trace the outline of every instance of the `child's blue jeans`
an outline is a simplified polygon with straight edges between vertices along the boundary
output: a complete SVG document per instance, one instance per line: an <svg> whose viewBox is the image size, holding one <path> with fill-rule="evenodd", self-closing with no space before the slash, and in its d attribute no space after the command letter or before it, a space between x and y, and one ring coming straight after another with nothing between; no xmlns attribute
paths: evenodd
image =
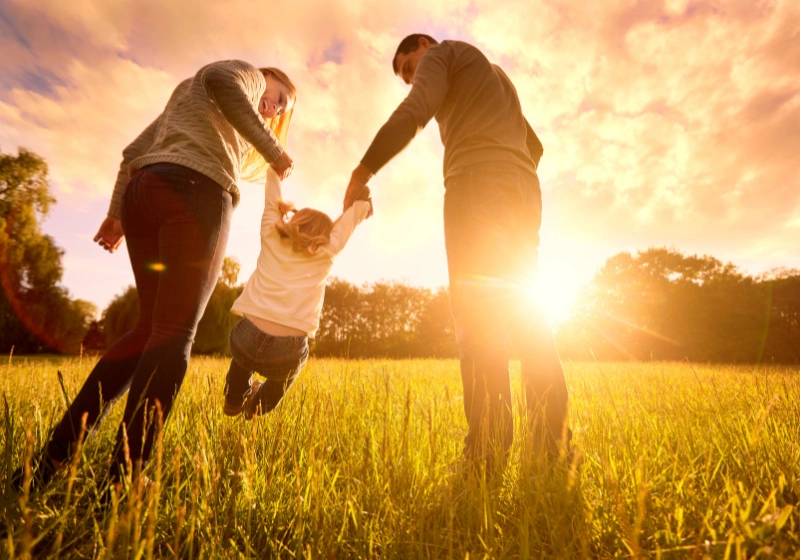
<svg viewBox="0 0 800 560"><path fill-rule="evenodd" d="M274 336L262 331L246 318L242 318L233 327L229 336L229 346L232 358L226 381L225 391L226 401L235 404L242 403L250 391L252 374L256 372L266 378L257 395L263 413L273 410L278 404L306 363L309 353L308 336Z"/></svg>

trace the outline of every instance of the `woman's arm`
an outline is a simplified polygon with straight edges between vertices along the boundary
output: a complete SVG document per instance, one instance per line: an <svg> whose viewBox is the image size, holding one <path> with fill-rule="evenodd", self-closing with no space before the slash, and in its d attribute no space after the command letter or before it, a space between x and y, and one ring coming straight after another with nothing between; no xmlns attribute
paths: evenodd
<svg viewBox="0 0 800 560"><path fill-rule="evenodd" d="M135 159L146 153L153 144L156 130L161 117L160 114L136 139L123 150L123 158L119 169L108 212L108 216L119 219L121 218L121 214L124 195L128 183L130 179L129 172L130 163Z"/></svg>
<svg viewBox="0 0 800 560"><path fill-rule="evenodd" d="M270 163L274 162L285 150L257 111L257 100L254 102L248 95L248 89L260 98L263 91L263 77L258 69L244 62L235 60L212 63L201 69L201 81L209 96L215 103L225 118L244 139L248 142Z"/></svg>

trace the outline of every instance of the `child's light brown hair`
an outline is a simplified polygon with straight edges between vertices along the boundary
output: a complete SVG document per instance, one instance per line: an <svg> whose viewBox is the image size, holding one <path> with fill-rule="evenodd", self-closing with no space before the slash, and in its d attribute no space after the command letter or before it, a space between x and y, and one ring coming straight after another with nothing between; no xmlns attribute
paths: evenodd
<svg viewBox="0 0 800 560"><path fill-rule="evenodd" d="M282 239L288 239L291 243L293 252L315 255L320 247L329 244L334 223L329 216L322 212L311 208L304 208L300 210L295 210L294 204L280 200L277 205L283 219L276 223L276 229ZM292 212L291 218L287 220L286 217Z"/></svg>

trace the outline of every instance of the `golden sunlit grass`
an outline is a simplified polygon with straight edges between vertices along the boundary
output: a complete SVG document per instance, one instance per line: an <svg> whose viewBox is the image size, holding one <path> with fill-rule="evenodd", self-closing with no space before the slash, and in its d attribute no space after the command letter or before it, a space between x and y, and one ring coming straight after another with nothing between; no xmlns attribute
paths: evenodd
<svg viewBox="0 0 800 560"><path fill-rule="evenodd" d="M572 402L571 419L579 461L566 466L548 466L518 434L507 469L493 481L465 474L458 468L464 428L460 381L456 361L312 361L278 410L251 423L222 416L221 388L227 363L221 359L195 357L157 455L147 470L154 483L147 493L133 488L118 501L102 507L93 477L104 468L122 408L119 404L85 448L70 477L58 479L43 492L19 497L7 490L8 473L22 461L28 439L37 450L64 408L55 370L63 371L68 394L73 396L94 363L88 359L15 359L0 369L6 405L0 438L5 534L0 545L3 557L287 557L484 558L665 556L670 557L787 557L800 548L800 527L796 507L799 490L800 378L797 369L770 367L703 367L686 364L566 364Z"/></svg>

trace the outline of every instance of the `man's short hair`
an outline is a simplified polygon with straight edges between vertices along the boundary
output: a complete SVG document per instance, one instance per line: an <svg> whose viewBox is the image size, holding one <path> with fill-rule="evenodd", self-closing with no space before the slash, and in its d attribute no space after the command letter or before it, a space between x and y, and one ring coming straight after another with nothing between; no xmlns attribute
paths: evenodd
<svg viewBox="0 0 800 560"><path fill-rule="evenodd" d="M399 54L406 54L416 51L419 47L419 38L425 38L432 44L438 44L438 41L426 34L411 34L403 39L400 43L393 58L392 63L393 69L396 75L399 70L396 61Z"/></svg>

